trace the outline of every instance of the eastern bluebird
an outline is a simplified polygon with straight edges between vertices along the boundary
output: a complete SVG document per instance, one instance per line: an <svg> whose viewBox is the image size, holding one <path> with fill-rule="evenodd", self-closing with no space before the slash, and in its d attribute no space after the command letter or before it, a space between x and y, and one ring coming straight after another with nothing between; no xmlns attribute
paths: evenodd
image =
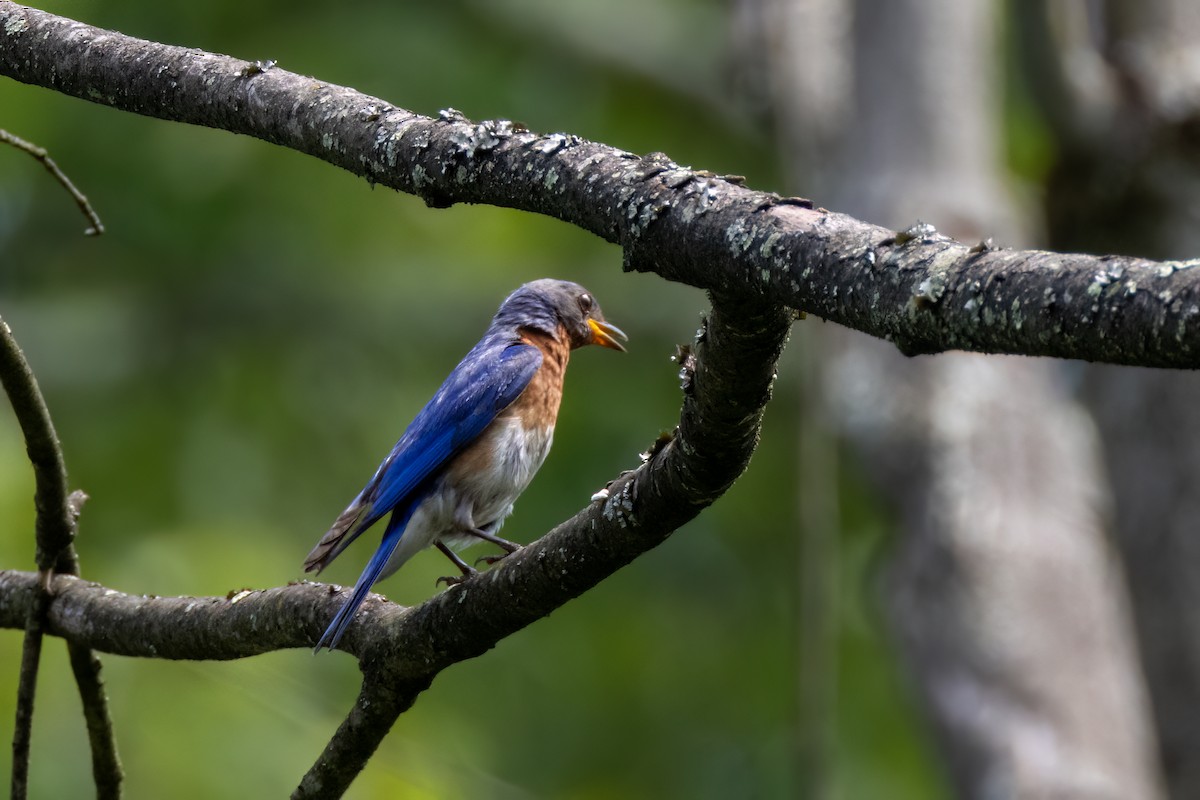
<svg viewBox="0 0 1200 800"><path fill-rule="evenodd" d="M362 491L341 514L305 560L305 572L322 570L365 530L391 511L381 542L347 599L315 647L335 648L373 584L397 571L417 551L435 544L463 573L444 581L455 584L476 572L450 549L482 540L501 546L506 553L483 559L492 564L520 547L495 535L549 452L561 397L565 370L571 350L591 343L622 351L623 331L606 321L591 294L578 284L545 278L521 286L502 303L484 336L455 368L426 406L420 411Z"/></svg>

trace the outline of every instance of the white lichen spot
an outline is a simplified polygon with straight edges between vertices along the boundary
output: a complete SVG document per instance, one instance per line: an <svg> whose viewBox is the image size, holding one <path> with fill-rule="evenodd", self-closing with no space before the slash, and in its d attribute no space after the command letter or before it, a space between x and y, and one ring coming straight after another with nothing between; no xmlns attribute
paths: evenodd
<svg viewBox="0 0 1200 800"><path fill-rule="evenodd" d="M567 142L567 137L561 133L555 133L544 137L539 143L534 146L534 149L548 155L553 153L565 146Z"/></svg>
<svg viewBox="0 0 1200 800"><path fill-rule="evenodd" d="M22 33L28 29L28 21L22 17L20 18L13 18L7 21L5 25L6 34L11 36Z"/></svg>
<svg viewBox="0 0 1200 800"><path fill-rule="evenodd" d="M427 172L423 166L418 164L413 167L412 172L412 180L414 188L418 190L431 183Z"/></svg>
<svg viewBox="0 0 1200 800"><path fill-rule="evenodd" d="M1021 312L1021 307L1020 300L1014 297L1010 311L1010 318L1012 326L1016 330L1020 330L1023 325L1023 315Z"/></svg>
<svg viewBox="0 0 1200 800"><path fill-rule="evenodd" d="M544 185L546 189L551 189L558 183L559 177L558 171L553 168L547 170L543 180Z"/></svg>
<svg viewBox="0 0 1200 800"><path fill-rule="evenodd" d="M776 232L768 236L764 241L759 250L760 255L764 258L768 258L776 245L782 238L782 234Z"/></svg>
<svg viewBox="0 0 1200 800"><path fill-rule="evenodd" d="M924 278L917 286L913 294L916 301L929 305L938 303L944 295L947 287L946 277L938 272Z"/></svg>
<svg viewBox="0 0 1200 800"><path fill-rule="evenodd" d="M760 278L763 283L769 283L771 276L770 270L766 268L762 268L760 271Z"/></svg>
<svg viewBox="0 0 1200 800"><path fill-rule="evenodd" d="M730 254L736 257L745 252L750 246L753 237L751 232L748 228L747 222L743 219L738 219L726 229L725 238ZM685 219L689 216L685 212Z"/></svg>
<svg viewBox="0 0 1200 800"><path fill-rule="evenodd" d="M1138 287L1137 281L1131 279L1126 285L1125 292L1127 296L1132 296L1136 294Z"/></svg>
<svg viewBox="0 0 1200 800"><path fill-rule="evenodd" d="M399 131L388 138L383 147L384 157L385 162L391 167L395 167L398 159L398 146L401 135Z"/></svg>
<svg viewBox="0 0 1200 800"><path fill-rule="evenodd" d="M1158 276L1164 278L1169 277L1176 271L1194 268L1200 265L1200 259L1191 259L1187 260L1183 260L1165 261L1161 263L1157 271Z"/></svg>
<svg viewBox="0 0 1200 800"><path fill-rule="evenodd" d="M618 494L610 496L605 503L602 515L605 519L615 522L621 528L628 528L633 519L633 502L629 492L632 484L627 483Z"/></svg>

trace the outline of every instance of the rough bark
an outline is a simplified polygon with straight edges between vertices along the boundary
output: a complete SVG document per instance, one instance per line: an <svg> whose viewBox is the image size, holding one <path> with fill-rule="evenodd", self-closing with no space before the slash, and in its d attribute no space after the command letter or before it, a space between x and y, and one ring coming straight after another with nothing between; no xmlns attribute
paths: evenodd
<svg viewBox="0 0 1200 800"><path fill-rule="evenodd" d="M134 39L0 0L0 74L128 111L243 133L314 155L376 183L419 195L435 207L460 202L487 203L548 214L622 245L627 269L652 271L668 279L723 292L751 294L890 340L908 355L957 349L1077 358L1117 363L1193 368L1200 365L1200 269L1200 261L1170 262L968 247L922 226L900 233L809 206L807 201L751 191L736 178L681 167L660 153L643 157L565 134L538 135L506 120L472 123L450 109L433 120L355 91L291 73L278 67Z"/></svg>

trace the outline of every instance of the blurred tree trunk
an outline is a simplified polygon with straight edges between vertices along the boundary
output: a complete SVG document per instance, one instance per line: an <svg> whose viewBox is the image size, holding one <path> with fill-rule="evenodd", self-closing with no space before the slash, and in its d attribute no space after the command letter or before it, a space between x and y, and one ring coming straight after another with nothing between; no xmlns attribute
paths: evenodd
<svg viewBox="0 0 1200 800"><path fill-rule="evenodd" d="M1082 4L1047 4L1024 0L1015 5L1029 87L1051 127L1059 151L1047 186L1046 209L1050 246L1167 258L1194 257L1200 252L1200 5L1193 0L1112 0ZM1117 542L1129 580L1144 669L1148 679L1168 789L1173 798L1200 798L1200 616L1200 546L1196 520L1200 518L1200 375L1147 369L1130 370L1088 365L1083 384L1103 434L1107 464L1115 488Z"/></svg>
<svg viewBox="0 0 1200 800"><path fill-rule="evenodd" d="M882 600L919 694L934 726L958 797L1152 798L1160 795L1154 737L1136 654L1124 580L1105 539L1105 491L1094 429L1050 361L956 354L907 360L885 343L841 331L821 330L820 348L826 355L827 411L900 512L901 526ZM755 65L746 84L763 86L799 191L817 187L816 203L902 229L921 217L954 237L969 240L991 235L1012 246L1029 239L1006 193L1000 153L999 6L951 0L837 0L743 0L737 13L743 50ZM802 328L802 339L818 335L812 325Z"/></svg>

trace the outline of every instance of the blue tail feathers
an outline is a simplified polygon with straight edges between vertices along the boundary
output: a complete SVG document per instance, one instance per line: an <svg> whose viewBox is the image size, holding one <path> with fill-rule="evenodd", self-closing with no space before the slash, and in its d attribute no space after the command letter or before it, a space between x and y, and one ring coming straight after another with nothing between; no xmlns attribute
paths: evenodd
<svg viewBox="0 0 1200 800"><path fill-rule="evenodd" d="M314 654L325 647L331 650L335 649L352 621L356 612L366 598L374 584L378 581L385 566L397 547L417 504L413 502L403 509L396 509L384 533L379 547L366 566L358 580L350 597L342 606L314 648Z"/></svg>

